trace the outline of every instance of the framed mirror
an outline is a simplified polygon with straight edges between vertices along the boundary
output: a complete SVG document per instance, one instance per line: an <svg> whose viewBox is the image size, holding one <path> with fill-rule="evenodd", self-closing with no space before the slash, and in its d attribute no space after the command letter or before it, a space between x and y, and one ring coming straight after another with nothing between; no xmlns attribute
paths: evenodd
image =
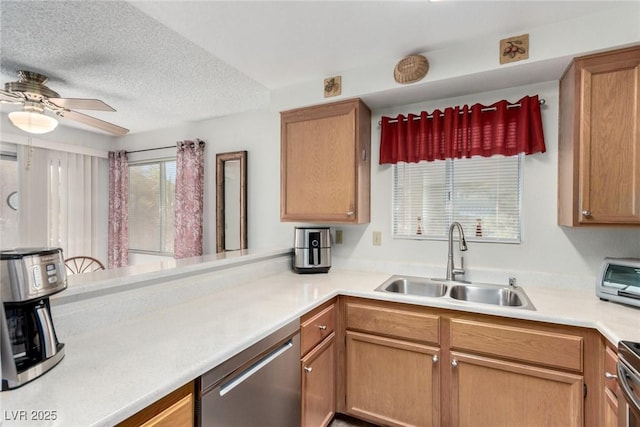
<svg viewBox="0 0 640 427"><path fill-rule="evenodd" d="M247 248L247 219L246 184L247 151L236 151L238 152L218 153L216 158L216 252L233 251Z"/></svg>

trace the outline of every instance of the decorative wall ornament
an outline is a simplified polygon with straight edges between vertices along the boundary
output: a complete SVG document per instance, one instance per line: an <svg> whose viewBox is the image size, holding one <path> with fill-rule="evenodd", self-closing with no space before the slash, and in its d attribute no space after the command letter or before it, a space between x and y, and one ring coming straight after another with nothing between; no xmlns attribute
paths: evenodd
<svg viewBox="0 0 640 427"><path fill-rule="evenodd" d="M394 71L394 78L396 82L403 84L413 83L418 81L425 77L429 69L429 64L426 57L422 55L411 55L400 60L396 65Z"/></svg>
<svg viewBox="0 0 640 427"><path fill-rule="evenodd" d="M500 64L502 64L519 61L529 58L529 34L525 34L516 36L500 40Z"/></svg>
<svg viewBox="0 0 640 427"><path fill-rule="evenodd" d="M341 76L334 76L324 80L324 97L331 97L336 96L341 94Z"/></svg>

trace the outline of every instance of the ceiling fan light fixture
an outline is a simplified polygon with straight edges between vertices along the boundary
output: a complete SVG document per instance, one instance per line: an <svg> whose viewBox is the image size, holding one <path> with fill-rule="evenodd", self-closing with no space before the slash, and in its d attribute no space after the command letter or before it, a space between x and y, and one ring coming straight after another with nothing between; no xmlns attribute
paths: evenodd
<svg viewBox="0 0 640 427"><path fill-rule="evenodd" d="M52 131L58 126L58 121L54 118L39 112L29 111L15 111L8 114L9 119L14 126L26 132L36 134L44 134Z"/></svg>

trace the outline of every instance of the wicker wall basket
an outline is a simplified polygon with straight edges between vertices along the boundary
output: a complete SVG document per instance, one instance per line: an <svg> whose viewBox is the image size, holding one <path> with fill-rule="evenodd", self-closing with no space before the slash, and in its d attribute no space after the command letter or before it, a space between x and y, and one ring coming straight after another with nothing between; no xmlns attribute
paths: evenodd
<svg viewBox="0 0 640 427"><path fill-rule="evenodd" d="M397 83L406 84L416 82L425 77L429 69L429 64L426 57L419 55L411 55L400 60L395 67L394 72L394 77Z"/></svg>

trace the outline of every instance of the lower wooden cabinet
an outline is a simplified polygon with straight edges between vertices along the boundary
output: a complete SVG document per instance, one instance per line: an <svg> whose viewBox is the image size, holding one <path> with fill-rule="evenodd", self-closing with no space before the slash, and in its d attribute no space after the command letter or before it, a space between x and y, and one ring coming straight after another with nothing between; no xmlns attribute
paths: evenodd
<svg viewBox="0 0 640 427"><path fill-rule="evenodd" d="M341 300L341 310L344 314L344 349L339 351L338 372L344 372L344 379L339 379L338 409L349 415L386 426L438 426L455 427L478 426L496 427L529 426L594 427L604 425L602 419L614 419L613 411L604 416L600 407L602 400L602 354L599 332L590 329L496 316L478 314L344 296Z"/></svg>
<svg viewBox="0 0 640 427"><path fill-rule="evenodd" d="M451 356L451 426L475 426L510 427L515 425L528 426L540 426L577 427L583 425L583 376L501 360L454 352Z"/></svg>
<svg viewBox="0 0 640 427"><path fill-rule="evenodd" d="M332 419L335 412L336 398L335 377L335 333L333 333L320 344L310 352L301 360L302 396L302 425L306 427L316 427L328 425Z"/></svg>
<svg viewBox="0 0 640 427"><path fill-rule="evenodd" d="M385 425L412 426L432 426L439 425L439 389L438 348L422 344L355 332L346 331L346 352L347 356L346 369L346 405L348 414L367 420Z"/></svg>
<svg viewBox="0 0 640 427"><path fill-rule="evenodd" d="M195 400L194 389L194 383L191 382L178 389L124 421L117 426L120 427L194 427L195 411L194 404Z"/></svg>
<svg viewBox="0 0 640 427"><path fill-rule="evenodd" d="M329 301L301 317L301 358L300 362L301 376L301 427L323 427L328 425L333 418L336 408L336 335L335 330L336 316L335 301Z"/></svg>

